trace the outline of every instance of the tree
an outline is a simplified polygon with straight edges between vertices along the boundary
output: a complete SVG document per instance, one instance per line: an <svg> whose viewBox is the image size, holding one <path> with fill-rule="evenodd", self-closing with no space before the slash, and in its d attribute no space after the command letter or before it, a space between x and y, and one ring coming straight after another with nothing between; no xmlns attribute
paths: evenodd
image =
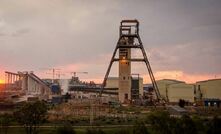
<svg viewBox="0 0 221 134"><path fill-rule="evenodd" d="M168 121L170 132L168 133L175 134L196 134L198 133L196 125L194 121L187 115L183 115L181 118L176 118L170 117L170 119Z"/></svg>
<svg viewBox="0 0 221 134"><path fill-rule="evenodd" d="M12 116L11 115L6 113L6 114L1 115L0 120L0 128L1 126L0 134L1 132L2 130L4 134L7 134L8 132L8 128L12 120Z"/></svg>
<svg viewBox="0 0 221 134"><path fill-rule="evenodd" d="M149 134L146 127L144 122L143 121L139 121L138 123L137 121L133 127L133 134Z"/></svg>
<svg viewBox="0 0 221 134"><path fill-rule="evenodd" d="M29 103L25 103L18 111L14 112L14 115L18 122L23 125L25 129L27 134L36 134L38 132L37 129L41 123L42 123L46 120L47 106L44 101L35 101L37 102Z"/></svg>
<svg viewBox="0 0 221 134"><path fill-rule="evenodd" d="M72 127L73 126L69 123L65 123L64 126L58 128L57 130L57 134L75 134L76 133Z"/></svg>
<svg viewBox="0 0 221 134"><path fill-rule="evenodd" d="M182 134L197 134L197 131L196 126L193 120L187 115L183 115L181 118L181 124L180 124L182 128L183 132Z"/></svg>
<svg viewBox="0 0 221 134"><path fill-rule="evenodd" d="M208 130L208 125L206 125L206 121L204 120L200 117L196 115L195 114L192 118L193 121L196 127L198 134L206 134L207 128Z"/></svg>
<svg viewBox="0 0 221 134"><path fill-rule="evenodd" d="M221 119L216 116L209 122L209 128L207 133L210 134L221 134Z"/></svg>
<svg viewBox="0 0 221 134"><path fill-rule="evenodd" d="M147 119L147 121L150 125L151 124L153 131L157 134L171 134L170 121L170 117L168 112L156 111L158 112L155 112L149 115Z"/></svg>
<svg viewBox="0 0 221 134"><path fill-rule="evenodd" d="M130 129L128 128L121 128L116 132L114 133L116 134L130 134Z"/></svg>
<svg viewBox="0 0 221 134"><path fill-rule="evenodd" d="M102 129L98 128L91 128L86 130L86 134L105 134L105 133Z"/></svg>
<svg viewBox="0 0 221 134"><path fill-rule="evenodd" d="M170 118L169 122L169 126L171 133L172 134L182 134L184 130L183 131L181 120L177 118L171 117Z"/></svg>

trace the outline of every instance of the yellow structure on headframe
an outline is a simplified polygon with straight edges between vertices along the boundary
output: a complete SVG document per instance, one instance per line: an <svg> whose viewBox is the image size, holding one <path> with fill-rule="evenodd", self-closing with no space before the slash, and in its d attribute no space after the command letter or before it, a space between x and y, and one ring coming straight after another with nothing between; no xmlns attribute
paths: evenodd
<svg viewBox="0 0 221 134"><path fill-rule="evenodd" d="M121 102L123 102L127 100L131 100L131 63L129 59L131 59L131 49L129 48L120 48L119 51L119 86L118 97ZM129 42L127 38L122 38L119 43L121 44L119 45L129 45ZM131 46L133 42L134 41L131 41Z"/></svg>

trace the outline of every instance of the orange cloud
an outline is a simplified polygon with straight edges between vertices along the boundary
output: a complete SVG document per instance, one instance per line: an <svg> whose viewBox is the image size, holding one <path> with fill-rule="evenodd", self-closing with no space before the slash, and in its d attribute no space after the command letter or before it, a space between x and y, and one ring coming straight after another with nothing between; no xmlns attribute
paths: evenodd
<svg viewBox="0 0 221 134"><path fill-rule="evenodd" d="M218 76L221 76L221 74L214 76L216 75L208 74L189 74L182 72L184 71L176 70L178 71L175 70L171 71L157 71L154 75L156 80L165 79L174 79L182 81L185 81L187 83L194 83L198 81L206 80L211 79L218 78ZM151 82L148 75L144 75L143 77L144 79L144 83L149 83Z"/></svg>

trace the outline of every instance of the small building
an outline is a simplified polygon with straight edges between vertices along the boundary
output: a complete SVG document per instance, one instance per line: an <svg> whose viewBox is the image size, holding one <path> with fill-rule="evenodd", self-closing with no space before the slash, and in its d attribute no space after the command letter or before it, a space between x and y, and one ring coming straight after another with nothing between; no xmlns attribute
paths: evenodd
<svg viewBox="0 0 221 134"><path fill-rule="evenodd" d="M131 101L137 99L143 98L143 78L139 77L131 77L131 89L130 93L131 91L130 95L132 96L128 97L132 99L128 101ZM117 93L119 92L119 78L117 77L109 77L107 80L105 88L117 88L118 90L114 90L111 92L115 92ZM118 99L120 99L119 97L118 95Z"/></svg>

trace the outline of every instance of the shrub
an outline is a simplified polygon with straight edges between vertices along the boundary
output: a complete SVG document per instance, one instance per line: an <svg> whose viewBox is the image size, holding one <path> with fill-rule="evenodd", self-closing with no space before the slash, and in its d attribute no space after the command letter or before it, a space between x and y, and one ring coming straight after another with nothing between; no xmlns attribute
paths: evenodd
<svg viewBox="0 0 221 134"><path fill-rule="evenodd" d="M98 128L89 128L91 129L87 129L86 134L105 134L105 133L102 129Z"/></svg>
<svg viewBox="0 0 221 134"><path fill-rule="evenodd" d="M70 123L65 123L64 126L60 127L57 128L56 134L75 134L76 133L72 127Z"/></svg>
<svg viewBox="0 0 221 134"><path fill-rule="evenodd" d="M137 121L133 127L133 134L149 134L146 127L144 122L143 121L139 121L138 123Z"/></svg>

